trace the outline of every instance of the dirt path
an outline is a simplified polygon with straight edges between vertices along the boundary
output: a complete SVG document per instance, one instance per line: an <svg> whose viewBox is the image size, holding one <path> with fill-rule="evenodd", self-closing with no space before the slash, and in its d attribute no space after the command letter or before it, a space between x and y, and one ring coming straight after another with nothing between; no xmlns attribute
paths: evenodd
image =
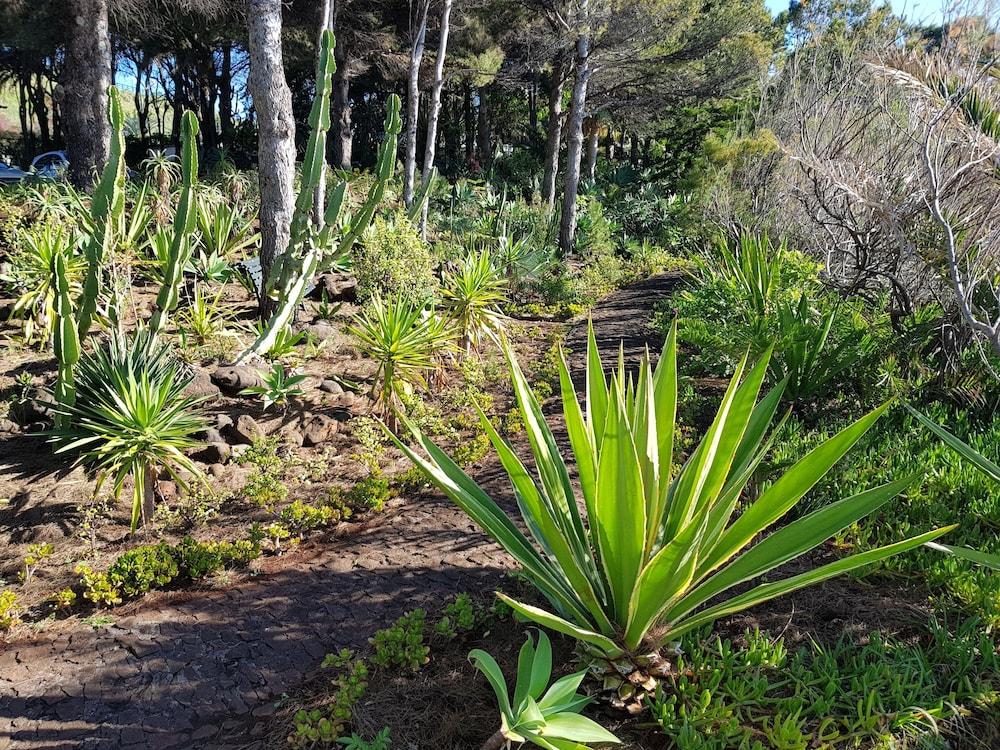
<svg viewBox="0 0 1000 750"><path fill-rule="evenodd" d="M94 629L76 619L47 627L31 639L6 645L0 656L0 750L38 748L249 748L261 746L254 738L279 696L295 687L326 653L346 646L362 646L374 631L419 605L440 603L453 593L491 588L497 583L507 561L501 551L483 537L463 513L442 498L429 496L397 503L373 528L338 542L267 562L271 570L258 580L221 591L192 591L155 595L114 613L115 624ZM620 338L625 340L627 362L637 362L647 340L660 345L648 325L653 304L669 292L675 278L658 276L612 295L593 310L595 330L605 356L614 354ZM567 341L574 371L582 365L586 342L586 323L573 327ZM509 489L504 474L490 465L476 477L488 489L506 495Z"/></svg>

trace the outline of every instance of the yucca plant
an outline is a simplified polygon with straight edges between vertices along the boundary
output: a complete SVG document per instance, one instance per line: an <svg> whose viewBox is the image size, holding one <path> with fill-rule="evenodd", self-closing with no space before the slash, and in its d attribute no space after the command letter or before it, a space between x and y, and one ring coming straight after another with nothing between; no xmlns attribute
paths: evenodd
<svg viewBox="0 0 1000 750"><path fill-rule="evenodd" d="M401 404L401 396L417 384L425 384L425 376L437 366L436 357L449 347L449 338L445 323L440 317L427 311L402 297L394 297L385 301L378 295L374 295L349 331L355 338L361 353L374 359L378 366L372 386L371 393L384 414L395 424L394 410Z"/></svg>
<svg viewBox="0 0 1000 750"><path fill-rule="evenodd" d="M466 354L478 348L483 338L488 336L495 340L503 328L505 318L499 307L505 300L506 281L494 264L490 253L486 250L467 255L462 261L457 270L447 273L441 293L445 312L449 320L456 328Z"/></svg>
<svg viewBox="0 0 1000 750"><path fill-rule="evenodd" d="M677 395L676 329L671 331L655 372L645 357L636 378L626 377L623 361L607 379L591 328L587 355L585 407L580 405L564 356L559 364L563 410L582 490L579 502L557 442L509 346L505 348L514 390L538 475L534 477L485 416L481 420L510 478L528 537L469 476L414 425L408 426L425 455L393 438L423 473L521 564L524 573L550 604L546 609L498 595L524 618L578 639L596 658L641 663L646 652L714 620L936 539L950 528L937 529L881 548L869 550L790 577L763 583L734 596L719 595L799 557L890 500L914 481L914 475L841 500L792 522L745 550L752 541L779 521L879 418L888 406L871 412L804 456L756 497L743 497L746 485L768 450L774 434L768 430L780 402L783 384L756 403L769 362L766 354L753 368L741 361L705 437L677 469L674 448ZM617 680L623 703L631 700L629 681Z"/></svg>
<svg viewBox="0 0 1000 750"><path fill-rule="evenodd" d="M165 344L156 342L147 329L130 336L114 332L107 343L81 356L75 367L76 401L71 404L63 403L53 407L69 426L54 429L49 435L58 453L79 452L78 460L98 475L97 493L108 479L113 483L115 498L119 497L126 479L131 477L133 484L131 528L134 532L141 521L149 522L154 509L156 476L164 470L183 488L187 487L186 475L201 478L199 467L183 452L197 443L192 436L206 426L197 409L199 399L183 395L191 377Z"/></svg>
<svg viewBox="0 0 1000 750"><path fill-rule="evenodd" d="M23 244L12 253L10 270L4 278L12 283L19 293L11 315L23 317L23 334L27 344L37 340L44 345L50 340L56 320L55 313L55 282L52 271L55 256L60 254L64 258L70 294L79 295L86 266L83 256L75 252L71 240L60 225L46 222L39 229L23 233Z"/></svg>
<svg viewBox="0 0 1000 750"><path fill-rule="evenodd" d="M482 750L497 750L511 743L527 743L549 750L587 750L589 743L618 744L620 740L595 722L578 713L594 699L576 692L586 675L585 670L564 677L549 685L552 667L552 650L550 641L544 632L539 631L537 645L529 634L519 653L517 674L513 697L509 693L502 671L494 658L486 652L477 648L469 653L469 660L488 680L496 695L501 715L501 728L482 746Z"/></svg>

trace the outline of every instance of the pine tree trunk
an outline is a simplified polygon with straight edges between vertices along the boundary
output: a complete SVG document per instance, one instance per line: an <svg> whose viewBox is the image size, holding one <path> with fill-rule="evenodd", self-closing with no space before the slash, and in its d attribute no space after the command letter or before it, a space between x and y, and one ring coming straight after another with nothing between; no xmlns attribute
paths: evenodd
<svg viewBox="0 0 1000 750"><path fill-rule="evenodd" d="M564 257L573 250L577 219L577 197L579 188L583 145L583 123L586 111L586 103L589 80L592 72L589 59L590 45L589 31L585 25L577 39L575 58L575 79L569 114L567 158L564 186L563 207L560 224L559 247ZM588 9L588 0L580 0L581 16L586 20Z"/></svg>
<svg viewBox="0 0 1000 750"><path fill-rule="evenodd" d="M471 84L465 83L463 89L463 101L465 160L467 165L471 164L475 154L475 120L472 103Z"/></svg>
<svg viewBox="0 0 1000 750"><path fill-rule="evenodd" d="M332 164L346 170L352 169L352 115L349 92L350 88L349 50L346 41L346 35L339 35L335 49L336 70L333 77L331 103L331 124L333 147ZM337 19L335 10L334 23L336 27Z"/></svg>
<svg viewBox="0 0 1000 750"><path fill-rule="evenodd" d="M231 147L233 135L232 98L233 94L232 81L232 42L226 42L223 47L222 54L222 65L219 80L219 109L222 144L227 147Z"/></svg>
<svg viewBox="0 0 1000 750"><path fill-rule="evenodd" d="M66 51L65 72L65 95L63 103L63 130L66 140L69 162L69 178L76 188L90 189L107 158L110 145L110 128L107 118L107 89L110 84L112 63L108 21L108 0L71 0L67 3L70 17L70 33Z"/></svg>
<svg viewBox="0 0 1000 750"><path fill-rule="evenodd" d="M585 179L590 183L594 183L596 176L596 167L598 152L599 127L596 118L586 118L584 128L586 137L585 166Z"/></svg>
<svg viewBox="0 0 1000 750"><path fill-rule="evenodd" d="M477 149L477 158L482 169L487 170L492 160L493 150L491 134L489 107L489 101L486 88L480 88L478 92L479 98L476 139Z"/></svg>
<svg viewBox="0 0 1000 750"><path fill-rule="evenodd" d="M267 279L277 257L286 251L290 240L290 224L294 207L293 181L295 158L295 130L290 90L284 76L281 40L281 18L282 0L250 0L249 39L251 66L249 83L258 125L258 172L260 189L261 263L265 279ZM265 282L259 300L261 315L266 318L273 310L273 303L268 297Z"/></svg>
<svg viewBox="0 0 1000 750"><path fill-rule="evenodd" d="M440 28L440 33L431 99L429 105L424 160L422 168L422 183L425 187L430 178L434 164L441 104L441 96L444 83L444 66L447 50L450 16L452 5L452 0L443 0ZM426 226L429 201L425 201L422 208L420 225L422 235L426 238Z"/></svg>
<svg viewBox="0 0 1000 750"><path fill-rule="evenodd" d="M542 196L550 209L555 206L556 189L561 141L563 92L566 79L566 65L561 55L557 56L553 63L552 77L549 90L547 133L542 188Z"/></svg>
<svg viewBox="0 0 1000 750"><path fill-rule="evenodd" d="M420 93L419 88L419 74L425 43L429 0L420 0L417 12L417 28L410 54L406 122L406 146L404 166L404 183L403 190L404 204L408 207L412 204L415 186L417 138Z"/></svg>

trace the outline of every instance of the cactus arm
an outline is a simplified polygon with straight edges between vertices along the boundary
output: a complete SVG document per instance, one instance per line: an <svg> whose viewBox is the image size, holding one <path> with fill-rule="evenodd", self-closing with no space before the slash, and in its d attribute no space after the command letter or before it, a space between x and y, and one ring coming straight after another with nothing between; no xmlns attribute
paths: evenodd
<svg viewBox="0 0 1000 750"><path fill-rule="evenodd" d="M124 115L119 93L116 87L112 86L108 89L108 118L111 125L111 139L109 157L93 195L90 211L93 231L84 250L88 265L80 306L79 319L77 324L80 342L85 339L91 327L96 310L100 286L100 276L105 257L114 245L114 227L124 211Z"/></svg>
<svg viewBox="0 0 1000 750"><path fill-rule="evenodd" d="M53 334L53 349L58 365L58 372L54 395L58 404L71 407L75 402L74 367L80 356L80 343L71 295L65 256L59 252L52 259L52 274L55 286L54 293L54 314L56 318ZM56 428L67 427L67 416L57 413L56 420Z"/></svg>
<svg viewBox="0 0 1000 750"><path fill-rule="evenodd" d="M401 122L399 113L401 104L399 97L394 94L389 97L385 125L386 137L380 149L378 163L376 169L377 179L372 185L365 203L352 219L348 231L338 249L338 254L345 255L351 250L355 242L369 225L376 209L383 199L388 183L391 179L395 168L397 141L401 128Z"/></svg>
<svg viewBox="0 0 1000 750"><path fill-rule="evenodd" d="M414 196L414 200L407 212L407 217L413 222L422 214L424 205L429 199L430 193L438 177L438 171L436 167L432 167L427 178L418 189Z"/></svg>
<svg viewBox="0 0 1000 750"><path fill-rule="evenodd" d="M155 338L164 329L168 315L177 305L184 269L190 259L193 247L191 237L196 225L198 212L195 191L198 167L198 159L196 138L199 128L194 112L185 111L182 122L182 189L173 223L173 234L167 260L164 269L164 279L156 300L156 308L149 324L151 336Z"/></svg>

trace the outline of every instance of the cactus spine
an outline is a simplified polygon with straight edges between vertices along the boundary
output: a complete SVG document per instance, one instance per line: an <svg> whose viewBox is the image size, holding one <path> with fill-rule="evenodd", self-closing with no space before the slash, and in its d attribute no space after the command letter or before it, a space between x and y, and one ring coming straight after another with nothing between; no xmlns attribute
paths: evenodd
<svg viewBox="0 0 1000 750"><path fill-rule="evenodd" d="M198 158L196 138L199 128L194 112L185 111L182 121L182 189L173 223L173 234L165 268L163 282L156 300L156 308L149 324L152 341L164 329L169 314L177 306L184 269L190 259L193 250L191 236L195 229L197 217L195 190L198 168Z"/></svg>
<svg viewBox="0 0 1000 750"><path fill-rule="evenodd" d="M329 111L332 75L336 68L334 57L335 38L331 31L324 31L321 40L321 53L316 85L316 93L309 119L311 131L303 164L301 184L291 223L289 248L278 259L268 280L268 292L276 292L278 300L277 309L258 338L236 361L241 362L253 355L265 355L273 345L277 336L290 322L303 296L306 285L316 272L325 253L335 241L333 237L348 185L343 180L334 188L329 205L318 227L312 224L313 195L325 168L326 135L330 124ZM389 99L386 120L386 137L380 148L376 178L363 205L351 220L345 233L330 254L340 257L346 254L369 223L384 194L394 169L397 139L401 128L399 96L393 95Z"/></svg>

